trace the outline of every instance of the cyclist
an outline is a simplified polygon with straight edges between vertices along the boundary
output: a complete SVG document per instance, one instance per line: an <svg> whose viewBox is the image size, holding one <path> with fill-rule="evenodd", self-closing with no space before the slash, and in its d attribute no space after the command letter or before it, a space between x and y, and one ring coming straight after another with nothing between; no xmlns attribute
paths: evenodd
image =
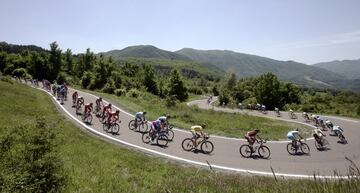
<svg viewBox="0 0 360 193"><path fill-rule="evenodd" d="M100 98L96 99L95 104L96 102L96 111L99 111L100 113L101 109L102 105L103 107L102 97L98 97Z"/></svg>
<svg viewBox="0 0 360 193"><path fill-rule="evenodd" d="M328 119L325 121L325 125L332 131L333 131L333 126L334 126L332 122Z"/></svg>
<svg viewBox="0 0 360 193"><path fill-rule="evenodd" d="M303 139L303 137L299 134L298 129L294 129L296 130L290 131L287 133L288 140L289 139L292 141L293 147L296 147L297 136L298 137L301 139Z"/></svg>
<svg viewBox="0 0 360 193"><path fill-rule="evenodd" d="M104 120L105 116L104 118L106 112L107 113L109 114L111 112L112 108L112 106L110 102L109 104L103 107L102 116Z"/></svg>
<svg viewBox="0 0 360 193"><path fill-rule="evenodd" d="M339 136L343 134L341 133L344 132L343 129L339 126L333 126L333 133L334 131L335 135Z"/></svg>
<svg viewBox="0 0 360 193"><path fill-rule="evenodd" d="M304 112L303 111L303 116L306 121L310 120L308 113Z"/></svg>
<svg viewBox="0 0 360 193"><path fill-rule="evenodd" d="M119 120L119 115L120 111L118 110L114 111L116 112L109 112L108 121L107 119L108 127L109 129L110 127L110 123L112 122L116 123L115 122Z"/></svg>
<svg viewBox="0 0 360 193"><path fill-rule="evenodd" d="M145 121L146 120L145 115L148 113L145 111L141 112L137 112L135 115L135 128L137 128L137 125L138 121Z"/></svg>
<svg viewBox="0 0 360 193"><path fill-rule="evenodd" d="M256 128L252 130L247 132L245 136L245 138L249 144L251 148L252 152L253 150L253 145L255 141L259 141L257 139L257 137L260 139L257 135L260 131L260 130Z"/></svg>
<svg viewBox="0 0 360 193"><path fill-rule="evenodd" d="M191 130L190 130L193 136L192 138L194 142L195 146L197 146L197 141L200 137L204 135L203 130L206 126L206 124L201 124L203 125L196 125L191 127Z"/></svg>
<svg viewBox="0 0 360 193"><path fill-rule="evenodd" d="M79 106L80 106L84 104L84 98L82 96L78 96L76 103L78 107Z"/></svg>
<svg viewBox="0 0 360 193"><path fill-rule="evenodd" d="M89 113L91 113L91 112L93 108L93 103L87 103L86 105L85 103L84 113L85 115Z"/></svg>
<svg viewBox="0 0 360 193"><path fill-rule="evenodd" d="M165 124L165 126L168 126L169 124L168 119L170 119L170 116L168 115L164 116L160 116L157 120L163 121Z"/></svg>
<svg viewBox="0 0 360 193"><path fill-rule="evenodd" d="M324 145L322 141L323 136L327 136L318 128L317 128L313 130L313 136L316 141L322 146Z"/></svg>
<svg viewBox="0 0 360 193"><path fill-rule="evenodd" d="M159 132L163 129L164 129L165 125L165 121L163 120L155 120L157 121L153 121L151 124L151 129L153 132L151 138L153 141L155 137L156 136L155 134Z"/></svg>
<svg viewBox="0 0 360 193"><path fill-rule="evenodd" d="M73 106L75 106L76 101L78 97L78 95L77 91L75 91L72 96L73 102Z"/></svg>
<svg viewBox="0 0 360 193"><path fill-rule="evenodd" d="M312 121L316 123L316 115L315 114L311 114L311 116L310 116Z"/></svg>

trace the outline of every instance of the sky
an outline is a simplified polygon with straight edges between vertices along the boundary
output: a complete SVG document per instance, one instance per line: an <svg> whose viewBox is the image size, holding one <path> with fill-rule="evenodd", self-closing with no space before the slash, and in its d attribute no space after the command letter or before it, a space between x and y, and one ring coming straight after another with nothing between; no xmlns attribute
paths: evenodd
<svg viewBox="0 0 360 193"><path fill-rule="evenodd" d="M5 41L9 43L26 45L32 44L47 48L51 42L56 41L63 50L69 48L75 53L84 52L88 47L95 53L124 48L128 46L139 45L152 45L165 50L174 51L184 48L191 48L205 50L228 50L267 57L279 60L292 60L308 64L335 60L354 59L360 59L360 0L111 0L63 0L59 1L43 0L0 0L0 41Z"/></svg>

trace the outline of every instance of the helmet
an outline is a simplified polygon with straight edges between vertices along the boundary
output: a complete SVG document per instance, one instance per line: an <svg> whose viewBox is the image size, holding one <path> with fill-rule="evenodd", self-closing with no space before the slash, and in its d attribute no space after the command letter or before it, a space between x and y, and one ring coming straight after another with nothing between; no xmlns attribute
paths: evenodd
<svg viewBox="0 0 360 193"><path fill-rule="evenodd" d="M93 103L91 101L89 105L92 106L93 106Z"/></svg>
<svg viewBox="0 0 360 193"><path fill-rule="evenodd" d="M120 110L116 110L117 115L119 112L120 114Z"/></svg>
<svg viewBox="0 0 360 193"><path fill-rule="evenodd" d="M258 133L259 132L261 131L258 129L253 130Z"/></svg>
<svg viewBox="0 0 360 193"><path fill-rule="evenodd" d="M202 125L201 123L201 127L204 128L207 126L204 122Z"/></svg>
<svg viewBox="0 0 360 193"><path fill-rule="evenodd" d="M111 107L113 105L110 103L109 102L108 107Z"/></svg>
<svg viewBox="0 0 360 193"><path fill-rule="evenodd" d="M164 119L160 119L161 124L162 123L165 123L165 120Z"/></svg>
<svg viewBox="0 0 360 193"><path fill-rule="evenodd" d="M143 114L147 114L147 112L145 111L143 111Z"/></svg>
<svg viewBox="0 0 360 193"><path fill-rule="evenodd" d="M307 112L303 112L304 116L306 113Z"/></svg>
<svg viewBox="0 0 360 193"><path fill-rule="evenodd" d="M102 99L102 97L99 97L100 102Z"/></svg>
<svg viewBox="0 0 360 193"><path fill-rule="evenodd" d="M299 129L297 128L294 130L299 131Z"/></svg>

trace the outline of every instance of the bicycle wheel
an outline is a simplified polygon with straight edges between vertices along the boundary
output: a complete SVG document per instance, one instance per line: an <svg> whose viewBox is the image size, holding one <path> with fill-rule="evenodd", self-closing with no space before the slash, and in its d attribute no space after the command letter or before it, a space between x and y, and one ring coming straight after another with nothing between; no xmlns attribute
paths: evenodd
<svg viewBox="0 0 360 193"><path fill-rule="evenodd" d="M143 133L142 137L142 141L147 144L150 143L151 139L151 137L149 133L150 132L145 132L147 133Z"/></svg>
<svg viewBox="0 0 360 193"><path fill-rule="evenodd" d="M205 154L209 154L213 151L214 147L213 143L209 141L204 141L201 145L201 149Z"/></svg>
<svg viewBox="0 0 360 193"><path fill-rule="evenodd" d="M293 147L292 143L288 143L287 146L287 152L291 155L295 155L296 153L296 149L297 148Z"/></svg>
<svg viewBox="0 0 360 193"><path fill-rule="evenodd" d="M147 123L143 123L139 125L138 128L139 132L143 133L146 132L147 132L148 128L148 127Z"/></svg>
<svg viewBox="0 0 360 193"><path fill-rule="evenodd" d="M130 130L134 130L135 128L135 120L131 120L128 125L128 127Z"/></svg>
<svg viewBox="0 0 360 193"><path fill-rule="evenodd" d="M243 145L241 145L239 151L242 156L246 158L247 158L251 157L252 153L251 148L249 145L245 144Z"/></svg>
<svg viewBox="0 0 360 193"><path fill-rule="evenodd" d="M169 141L172 141L174 137L174 132L170 129L168 129L167 134Z"/></svg>
<svg viewBox="0 0 360 193"><path fill-rule="evenodd" d="M109 128L107 123L105 122L102 123L103 127L103 130L108 133L109 132Z"/></svg>
<svg viewBox="0 0 360 193"><path fill-rule="evenodd" d="M320 143L319 144L317 140L314 140L315 142L314 141L316 149L322 149L323 147Z"/></svg>
<svg viewBox="0 0 360 193"><path fill-rule="evenodd" d="M301 143L301 144L300 148L303 153L306 154L310 154L310 150L309 146L305 143Z"/></svg>
<svg viewBox="0 0 360 193"><path fill-rule="evenodd" d="M190 138L185 138L182 142L182 146L183 150L187 151L191 151L194 147L194 144L192 139Z"/></svg>
<svg viewBox="0 0 360 193"><path fill-rule="evenodd" d="M166 147L168 143L168 137L164 134L160 134L157 138L157 144L162 147Z"/></svg>
<svg viewBox="0 0 360 193"><path fill-rule="evenodd" d="M259 156L265 159L268 159L269 158L271 153L270 154L270 149L266 146L262 145L264 146L260 146L258 149L258 152Z"/></svg>
<svg viewBox="0 0 360 193"><path fill-rule="evenodd" d="M111 127L111 132L114 134L118 134L119 133L120 127L118 123L114 123Z"/></svg>
<svg viewBox="0 0 360 193"><path fill-rule="evenodd" d="M85 122L91 124L92 122L92 118L93 118L91 114L90 113L86 116L85 121Z"/></svg>

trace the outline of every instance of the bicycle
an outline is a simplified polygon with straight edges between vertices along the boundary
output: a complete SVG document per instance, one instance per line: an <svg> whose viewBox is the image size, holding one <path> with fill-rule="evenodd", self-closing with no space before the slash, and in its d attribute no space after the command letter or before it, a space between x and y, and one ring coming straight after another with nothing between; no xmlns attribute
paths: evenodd
<svg viewBox="0 0 360 193"><path fill-rule="evenodd" d="M96 105L93 112L96 116L97 117L101 117L102 113L102 109L103 109L101 105L99 106L100 105Z"/></svg>
<svg viewBox="0 0 360 193"><path fill-rule="evenodd" d="M345 144L347 143L347 141L345 137L341 132L339 135L338 133L339 140L340 138L340 143Z"/></svg>
<svg viewBox="0 0 360 193"><path fill-rule="evenodd" d="M289 112L289 117L292 119L297 119L297 115L293 112Z"/></svg>
<svg viewBox="0 0 360 193"><path fill-rule="evenodd" d="M83 103L82 102L78 102L76 105L76 114L79 114L77 115L81 114L82 110Z"/></svg>
<svg viewBox="0 0 360 193"><path fill-rule="evenodd" d="M330 143L323 137L322 136L319 143L319 141L315 139L315 145L316 149L320 150L326 148L326 144L327 145Z"/></svg>
<svg viewBox="0 0 360 193"><path fill-rule="evenodd" d="M103 126L103 130L108 133L117 134L118 134L120 129L120 125L115 121L113 120L109 120L111 121L106 121L102 122ZM121 122L119 119L119 123Z"/></svg>
<svg viewBox="0 0 360 193"><path fill-rule="evenodd" d="M304 122L308 123L309 121L310 123L310 119L308 115L304 114L302 116L304 120Z"/></svg>
<svg viewBox="0 0 360 193"><path fill-rule="evenodd" d="M287 150L290 155L295 155L297 154L299 149L300 149L300 151L304 154L308 154L306 155L310 154L310 149L308 145L300 139L296 141L298 141L299 142L295 144L292 142L288 143L287 146Z"/></svg>
<svg viewBox="0 0 360 193"><path fill-rule="evenodd" d="M91 124L92 120L92 118L93 118L91 114L91 110L87 112L85 112L83 113L82 118L83 122L90 124Z"/></svg>
<svg viewBox="0 0 360 193"><path fill-rule="evenodd" d="M275 114L277 117L281 117L281 114L279 110L277 110L276 109Z"/></svg>
<svg viewBox="0 0 360 193"><path fill-rule="evenodd" d="M142 141L147 144L148 144L156 139L156 143L157 145L162 147L166 147L168 143L168 138L166 134L165 130L162 130L157 132L152 129L150 129L150 131L143 133L142 137Z"/></svg>
<svg viewBox="0 0 360 193"><path fill-rule="evenodd" d="M172 129L174 128L171 126L166 126L165 131L168 137L169 141L172 141L174 137L174 131Z"/></svg>
<svg viewBox="0 0 360 193"><path fill-rule="evenodd" d="M144 133L148 131L148 127L147 120L138 120L136 125L135 123L135 120L131 120L128 125L129 129L132 130L137 130L142 133Z"/></svg>
<svg viewBox="0 0 360 193"><path fill-rule="evenodd" d="M182 146L183 150L188 151L196 150L199 145L200 147L202 152L206 154L210 154L214 149L214 146L212 142L207 139L211 138L207 135L203 135L203 136L199 138L202 138L202 140L195 145L195 139L193 138L185 138L182 142Z"/></svg>
<svg viewBox="0 0 360 193"><path fill-rule="evenodd" d="M269 148L265 145L264 145L266 142L266 140L257 140L257 143L258 145L254 147L252 147L248 144L244 144L240 146L239 150L241 155L246 158L248 158L252 156L256 151L257 150L259 156L264 159L268 159L270 157L271 153Z"/></svg>

